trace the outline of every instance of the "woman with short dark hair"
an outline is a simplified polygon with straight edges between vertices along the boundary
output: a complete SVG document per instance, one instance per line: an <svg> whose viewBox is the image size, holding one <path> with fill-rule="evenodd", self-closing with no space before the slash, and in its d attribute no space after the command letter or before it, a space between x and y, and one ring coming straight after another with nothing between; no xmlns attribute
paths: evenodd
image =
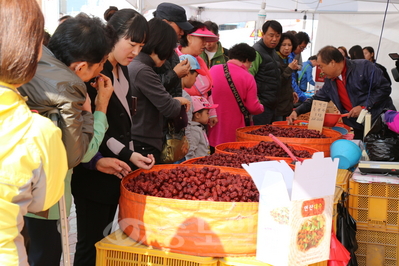
<svg viewBox="0 0 399 266"><path fill-rule="evenodd" d="M131 88L127 66L140 52L143 46L147 42L149 34L148 23L144 17L133 9L123 9L115 11L115 7L111 7L112 12L106 12L107 25L112 27L117 37L117 41L109 54L101 73L111 79L114 91L110 98L106 114L109 125L97 155L91 160L90 165L95 165L102 156L120 159L129 165L132 169L138 167L150 170L154 163L154 159L152 155L145 157L134 151L132 135L132 120L134 113ZM95 244L111 232L109 226L114 219L119 200L121 179L117 175L100 172L96 168L88 169L79 164L74 170L71 186L76 208L78 238L74 261L74 266L94 266L96 258ZM96 102L97 90L91 84L86 84L93 106Z"/></svg>
<svg viewBox="0 0 399 266"><path fill-rule="evenodd" d="M149 153L154 155L156 163L159 164L161 159L161 153L164 140L163 125L165 124L164 118L172 119L179 116L183 104L186 108L190 108L190 103L186 98L180 97L173 98L166 90L154 69L156 67L160 67L164 64L166 60L172 56L177 41L177 37L172 27L164 21L158 18L154 18L149 21L149 37L141 52L128 67L130 80L132 88L132 93L137 99L137 113L133 118L133 125L132 134L135 150L145 156Z"/></svg>
<svg viewBox="0 0 399 266"><path fill-rule="evenodd" d="M214 65L209 71L214 81L212 92L214 102L218 104L218 115L219 121L214 127L210 127L208 137L210 145L214 147L219 144L227 142L234 142L236 128L245 127L244 115L241 111L236 98L225 76L224 65ZM260 103L257 97L257 86L254 77L247 71L256 57L255 49L245 43L241 43L233 46L229 51L229 56L230 60L226 63L231 78L242 102L251 115L261 114L265 108Z"/></svg>
<svg viewBox="0 0 399 266"><path fill-rule="evenodd" d="M204 23L198 21L194 21L190 20L189 22L193 25L193 29L186 31L180 40L180 45L175 49L176 53L180 56L183 54L189 54L195 57L197 60L203 73L197 76L195 84L190 88L185 88L185 91L191 96L199 96L204 97L213 105L213 100L211 95L211 91L213 83L213 81L208 69L207 65L204 61L199 55L204 51L206 42L215 42L219 39L216 35L209 31ZM211 109L209 113L210 113L209 125L212 127L218 122L217 114L215 109Z"/></svg>
<svg viewBox="0 0 399 266"><path fill-rule="evenodd" d="M389 82L392 86L392 83L387 71L387 70L385 67L378 63L376 63L374 51L373 47L369 46L367 46L363 48L363 52L365 59L370 61L374 63L375 63L376 66L382 70L384 76Z"/></svg>
<svg viewBox="0 0 399 266"><path fill-rule="evenodd" d="M363 51L360 45L356 45L352 46L349 50L350 59L365 59L363 52Z"/></svg>
<svg viewBox="0 0 399 266"><path fill-rule="evenodd" d="M289 56L293 50L295 51L297 44L295 36L289 33L282 33L279 44L276 47L276 52L279 57L279 64L281 76L281 87L277 93L278 97L278 103L275 111L276 121L285 121L286 117L290 115L293 109L294 101L297 96L292 87L293 71L298 70L298 64L296 59L289 63Z"/></svg>

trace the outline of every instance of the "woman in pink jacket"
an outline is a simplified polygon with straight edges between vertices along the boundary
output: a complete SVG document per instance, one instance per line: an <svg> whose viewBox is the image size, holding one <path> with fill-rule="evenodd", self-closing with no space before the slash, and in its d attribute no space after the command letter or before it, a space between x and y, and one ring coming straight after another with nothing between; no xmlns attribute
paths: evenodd
<svg viewBox="0 0 399 266"><path fill-rule="evenodd" d="M190 88L185 88L185 91L191 96L200 96L206 98L212 105L213 103L212 97L210 91L212 89L213 81L206 64L203 59L199 56L205 49L206 42L214 42L218 41L218 37L208 30L205 25L201 22L197 21L188 21L193 25L193 29L186 32L185 33L180 40L180 44L175 50L178 55L187 54L194 56L197 60L200 66L200 71L198 71L199 75L197 76L195 84ZM215 109L211 109L209 123L210 127L213 127L218 121Z"/></svg>
<svg viewBox="0 0 399 266"><path fill-rule="evenodd" d="M214 147L219 144L227 142L234 142L236 139L236 128L245 127L245 122L243 114L240 109L236 99L225 76L224 65L215 65L210 69L210 73L214 82L212 92L213 99L215 103L219 104L218 111L218 118L219 122L213 127L209 129L209 139L210 145ZM247 70L256 57L256 53L254 49L245 43L241 43L233 46L229 51L229 56L230 60L227 63L228 68L231 78L240 97L245 107L252 116L263 112L264 108L257 98L257 87L253 76Z"/></svg>

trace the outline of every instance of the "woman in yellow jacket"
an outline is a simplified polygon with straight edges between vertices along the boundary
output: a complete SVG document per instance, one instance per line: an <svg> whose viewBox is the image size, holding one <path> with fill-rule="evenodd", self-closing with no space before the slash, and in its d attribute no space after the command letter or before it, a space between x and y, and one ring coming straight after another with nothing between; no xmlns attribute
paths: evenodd
<svg viewBox="0 0 399 266"><path fill-rule="evenodd" d="M47 209L58 201L64 192L64 179L67 169L66 153L61 138L61 132L51 121L37 114L32 114L25 102L24 98L17 92L17 87L29 81L34 75L41 52L41 46L44 30L44 18L36 1L28 0L11 1L7 0L0 0L0 141L0 262L1 266L28 265L23 239L20 233L23 226L23 216L28 212L38 212Z"/></svg>

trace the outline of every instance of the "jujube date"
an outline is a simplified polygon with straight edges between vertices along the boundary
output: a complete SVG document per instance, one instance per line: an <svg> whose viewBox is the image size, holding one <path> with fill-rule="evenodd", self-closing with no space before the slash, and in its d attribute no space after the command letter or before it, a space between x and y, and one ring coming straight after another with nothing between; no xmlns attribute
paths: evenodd
<svg viewBox="0 0 399 266"><path fill-rule="evenodd" d="M219 171L221 170L214 167L191 168L186 166L179 166L174 169L178 175L181 174L194 181L183 181L179 182L173 175L171 170L163 169L159 171L154 171L146 173L142 172L137 176L128 180L125 184L125 188L132 192L144 195L177 199L197 200L218 201L241 202L259 202L259 193L251 177L242 175ZM198 177L203 176L202 180Z"/></svg>

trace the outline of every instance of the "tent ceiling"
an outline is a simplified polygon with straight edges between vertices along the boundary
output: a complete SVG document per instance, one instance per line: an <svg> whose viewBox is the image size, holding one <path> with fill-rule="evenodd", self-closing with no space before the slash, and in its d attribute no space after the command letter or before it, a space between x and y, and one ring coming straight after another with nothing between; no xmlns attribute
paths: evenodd
<svg viewBox="0 0 399 266"><path fill-rule="evenodd" d="M312 12L322 13L347 12L383 12L386 6L387 0L266 0L266 11L271 12L296 12L293 10ZM226 0L169 0L169 1L179 5L194 8L203 7L205 12L208 9L232 10L243 11L256 11L260 10L261 0L240 0L236 1ZM137 0L141 1L141 8L143 12L151 9L155 9L158 4L166 1L160 0ZM399 12L399 0L390 0L390 11ZM139 7L135 0L127 0L136 7Z"/></svg>
<svg viewBox="0 0 399 266"><path fill-rule="evenodd" d="M155 9L157 5L163 2L171 2L184 7L189 18L195 18L203 20L211 20L219 24L250 21L257 20L257 15L261 7L262 0L126 0L130 3L144 14ZM365 14L370 13L384 13L387 5L387 0L266 0L266 7L267 19L302 19L305 11L306 11L309 20L312 13L315 14L342 13L361 13ZM389 0L388 12L399 13L399 0Z"/></svg>
<svg viewBox="0 0 399 266"><path fill-rule="evenodd" d="M255 20L260 9L262 0L126 0L130 3L144 14L156 8L159 3L166 2L171 2L185 7L187 12L188 17L200 18L202 20L211 20L219 24L223 23L248 21ZM277 19L288 18L299 19L303 17L303 12L307 11L308 19L310 14L337 13L382 13L386 10L387 0L266 0L266 11L268 19ZM389 5L388 12L392 12L399 13L399 0L390 0Z"/></svg>

